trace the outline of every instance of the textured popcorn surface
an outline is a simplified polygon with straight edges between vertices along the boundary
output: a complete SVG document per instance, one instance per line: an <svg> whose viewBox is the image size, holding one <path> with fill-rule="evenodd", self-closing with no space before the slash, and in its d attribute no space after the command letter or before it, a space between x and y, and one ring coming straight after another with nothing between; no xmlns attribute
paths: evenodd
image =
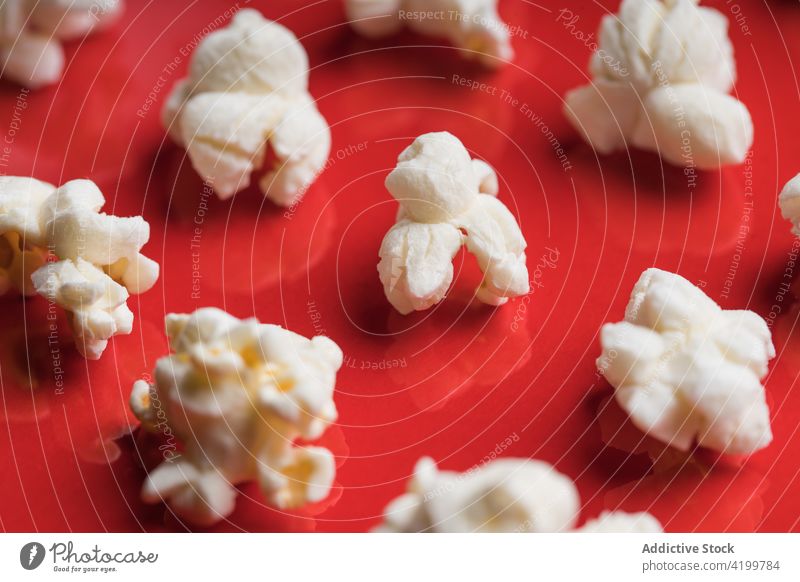
<svg viewBox="0 0 800 582"><path fill-rule="evenodd" d="M747 107L729 93L735 80L736 70L726 17L716 10L699 6L699 0L623 0L617 15L607 15L602 19L598 36L598 51L594 53L589 66L592 82L566 94L565 113L575 127L598 152L605 154L631 146L653 151L674 165L707 169L743 162L753 142L753 124Z"/></svg>
<svg viewBox="0 0 800 582"><path fill-rule="evenodd" d="M748 454L767 446L772 440L768 405L761 380L767 373L769 360L776 355L766 321L755 313L743 310L723 310L699 289L680 276L657 269L648 269L642 275L633 290L623 322L604 325L601 331L602 354L597 361L600 371L614 387L616 400L640 430L676 448L686 451L696 444L725 453Z"/></svg>
<svg viewBox="0 0 800 582"><path fill-rule="evenodd" d="M253 173L263 171L259 186L264 195L280 206L289 206L299 200L324 168L331 146L330 130L308 91L308 56L295 35L281 25L266 19L255 9L241 9L234 17L228 27L211 33L202 40L192 56L188 78L179 81L166 101L162 114L163 121L174 140L185 147L195 169L213 188L221 198L228 198L249 186ZM270 153L269 167L265 167Z"/></svg>
<svg viewBox="0 0 800 582"><path fill-rule="evenodd" d="M792 231L796 236L800 236L800 173L785 185L779 196L779 204L783 218L792 222Z"/></svg>
<svg viewBox="0 0 800 582"><path fill-rule="evenodd" d="M525 254L526 242L514 217L505 205L497 199L498 187L496 174L485 162L471 159L463 144L452 134L441 132L422 135L399 156L397 166L386 179L386 186L400 205L396 223L385 236L380 249L378 270L387 298L398 311L404 314L429 308L443 299L452 281L454 255L464 244L475 257L485 277L477 293L478 300L493 305L501 305L511 298L529 293L529 281Z"/></svg>
<svg viewBox="0 0 800 582"><path fill-rule="evenodd" d="M545 462L530 459L510 458L497 459L463 473L439 470L431 458L421 458L417 464L407 492L390 503L384 511L384 522L375 530L381 532L436 532L459 533L477 532L540 533L582 531L661 532L661 527L657 520L648 514L605 513L579 530L574 530L580 508L578 491L572 481Z"/></svg>
<svg viewBox="0 0 800 582"><path fill-rule="evenodd" d="M326 448L296 444L297 439L316 440L338 416L333 398L337 372L344 357L338 346L326 336L309 339L275 325L262 324L254 319L240 320L216 308L203 308L191 314L169 314L165 320L172 354L157 361L152 385L140 380L134 386L130 401L132 410L149 432L173 434L183 445L182 453L166 460L149 474L141 492L144 500L152 503L166 501L177 514L198 525L211 525L230 514L235 506L237 484L256 480L270 505L288 510L324 499L329 493L335 473L334 457Z"/></svg>

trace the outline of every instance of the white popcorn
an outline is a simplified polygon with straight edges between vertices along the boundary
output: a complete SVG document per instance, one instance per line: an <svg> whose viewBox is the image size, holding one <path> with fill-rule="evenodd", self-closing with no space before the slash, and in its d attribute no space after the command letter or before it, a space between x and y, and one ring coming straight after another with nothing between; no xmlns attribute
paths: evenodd
<svg viewBox="0 0 800 582"><path fill-rule="evenodd" d="M97 28L101 28L114 20L122 9L122 0L3 0L0 10L0 61L3 76L30 88L37 88L57 82L62 76L65 58L61 42L85 36Z"/></svg>
<svg viewBox="0 0 800 582"><path fill-rule="evenodd" d="M152 288L158 276L158 264L140 254L140 250L149 239L149 224L141 217L118 217L101 213L105 200L97 186L89 180L74 180L64 184L43 203L40 213L40 221L53 252L61 259L84 259L103 269L115 280L121 283L132 293L140 293Z"/></svg>
<svg viewBox="0 0 800 582"><path fill-rule="evenodd" d="M13 289L27 295L39 293L68 311L78 350L87 358L98 359L112 336L132 332L132 315L126 304L129 293L142 293L153 286L159 274L158 264L139 253L149 237L149 226L141 217L121 218L100 213L105 199L95 184L88 180L72 180L59 188L28 177L0 177L0 294Z"/></svg>
<svg viewBox="0 0 800 582"><path fill-rule="evenodd" d="M792 222L792 233L800 237L800 173L786 184L779 196L779 204L783 218Z"/></svg>
<svg viewBox="0 0 800 582"><path fill-rule="evenodd" d="M75 261L65 260L48 264L33 273L32 280L37 292L65 309L69 315L69 324L74 333L76 345L81 354L90 359L98 359L106 348L109 338L121 334L128 334L132 331L133 315L127 305L128 294L127 290L90 262L79 258Z"/></svg>
<svg viewBox="0 0 800 582"><path fill-rule="evenodd" d="M589 521L582 527L575 531L581 533L661 533L663 529L659 521L648 513L641 512L633 514L618 511L616 512L603 512L599 518Z"/></svg>
<svg viewBox="0 0 800 582"><path fill-rule="evenodd" d="M490 67L499 67L513 58L514 54L510 41L509 27L502 21L497 11L497 0L344 0L348 19L355 30L366 37L375 38L387 36L396 33L405 25L420 34L448 39L453 45L462 49L466 58L479 60L483 64Z"/></svg>
<svg viewBox="0 0 800 582"><path fill-rule="evenodd" d="M767 373L769 359L775 356L770 332L765 321L754 312L742 310L723 310L699 289L680 276L656 269L649 269L644 272L633 290L623 322L603 326L601 333L602 356L597 360L599 369L614 387L617 401L640 430L680 450L686 451L696 444L729 454L749 454L768 445L772 438L768 408L761 380Z"/></svg>
<svg viewBox="0 0 800 582"><path fill-rule="evenodd" d="M594 82L566 94L565 113L576 128L598 152L605 154L632 146L657 152L670 163L680 166L708 169L743 161L753 141L753 124L746 106L729 94L736 77L733 49L727 34L728 20L717 10L698 6L699 0L623 0L618 15L606 15L601 22L598 41L599 49L593 56L589 66Z"/></svg>
<svg viewBox="0 0 800 582"><path fill-rule="evenodd" d="M39 218L39 211L45 199L56 190L54 186L31 178L0 176L0 294L4 294L13 288L26 295L32 295L36 292L30 278L32 273L44 264L46 257L46 247Z"/></svg>
<svg viewBox="0 0 800 582"><path fill-rule="evenodd" d="M144 501L154 503L166 500L177 514L198 525L211 525L234 511L237 484L257 480L269 503L284 510L323 500L329 493L336 469L332 452L320 447L295 445L296 439L317 439L338 416L333 399L336 375L343 361L343 353L333 341L321 335L310 340L278 326L260 323L254 319L240 320L216 308L203 308L192 314L169 314L165 320L172 353L156 363L153 386L141 380L134 385L130 407L148 431L176 437L185 447L180 454L166 460L149 475L141 493Z"/></svg>
<svg viewBox="0 0 800 582"><path fill-rule="evenodd" d="M387 298L400 313L407 314L414 310L424 310L439 302L445 296L453 277L452 260L463 244L475 256L484 275L484 280L477 293L478 299L492 305L501 305L511 298L529 293L529 282L525 253L526 243L513 215L497 197L498 186L496 174L486 163L471 158L461 142L448 132L421 135L399 157L397 166L386 179L386 187L400 204L396 223L386 235L381 246L378 270Z"/></svg>
<svg viewBox="0 0 800 582"><path fill-rule="evenodd" d="M462 473L438 470L434 461L423 457L417 464L407 492L390 503L384 511L384 522L375 529L380 532L432 532L455 533L482 532L528 532L545 533L574 531L580 508L578 492L573 482L546 463L529 459L511 458L494 460L481 467ZM648 514L632 516L615 512L601 516L600 520L588 523L582 531L621 531L627 527L631 531L645 530L662 531L658 522Z"/></svg>
<svg viewBox="0 0 800 582"><path fill-rule="evenodd" d="M268 152L274 155L274 163L260 180L259 185L265 196L280 206L289 206L299 200L325 166L331 146L330 130L308 91L308 57L299 41L287 28L264 18L255 9L243 9L236 14L228 27L210 34L198 46L192 57L188 78L179 82L167 100L162 113L163 121L174 140L186 148L195 170L210 184L221 198L229 198L250 184L252 174L263 169Z"/></svg>

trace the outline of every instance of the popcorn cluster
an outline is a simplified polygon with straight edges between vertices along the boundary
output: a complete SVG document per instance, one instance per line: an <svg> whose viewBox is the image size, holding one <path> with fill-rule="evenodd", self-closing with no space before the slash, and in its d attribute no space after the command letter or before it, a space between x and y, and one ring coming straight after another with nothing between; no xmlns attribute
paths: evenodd
<svg viewBox="0 0 800 582"><path fill-rule="evenodd" d="M571 480L546 463L528 459L499 459L466 473L439 471L431 458L422 458L417 464L407 492L390 503L384 511L384 522L375 530L381 532L435 532L456 533L479 532L530 532L541 533L564 532L661 532L662 528L658 521L647 513L631 514L620 512L604 513L596 520L588 522L583 528L574 530L580 507L578 491Z"/></svg>
<svg viewBox="0 0 800 582"><path fill-rule="evenodd" d="M623 322L605 325L601 331L602 356L597 361L600 371L615 388L616 399L639 429L663 442L685 451L696 444L729 454L748 454L767 446L772 440L769 412L761 379L767 374L769 361L775 354L770 332L765 321L754 312L743 310L723 310L699 289L680 276L656 269L647 269L634 287Z"/></svg>
<svg viewBox="0 0 800 582"><path fill-rule="evenodd" d="M713 9L698 6L699 0L623 0L618 14L603 17L599 32L599 49L593 56L589 66L594 82L567 93L565 112L575 127L598 152L605 154L632 146L656 152L669 162L679 166L708 169L743 161L753 141L753 124L746 106L729 94L735 81L736 73L732 46L727 34L728 22L724 15Z"/></svg>
<svg viewBox="0 0 800 582"><path fill-rule="evenodd" d="M57 82L62 76L65 58L61 42L82 37L112 22L122 10L123 0L4 0L0 6L0 64L4 77L30 88L37 88Z"/></svg>
<svg viewBox="0 0 800 582"><path fill-rule="evenodd" d="M38 293L67 310L77 349L88 359L99 359L112 336L131 333L133 316L126 303L129 293L139 294L150 289L158 278L159 264L140 254L141 247L149 240L149 226L141 216L122 218L101 213L105 200L97 186L89 180L73 180L59 187L27 177L0 177L0 294L13 289L27 295Z"/></svg>
<svg viewBox="0 0 800 582"><path fill-rule="evenodd" d="M142 498L150 504L166 500L177 514L198 525L210 525L233 512L239 482L257 481L269 503L284 510L323 500L328 494L336 471L333 455L325 448L295 445L296 439L317 439L338 416L333 399L336 375L343 362L342 350L328 337L318 336L310 340L278 326L258 323L255 319L240 320L216 308L203 308L191 314L171 314L166 317L166 329L173 354L160 359L156 365L153 386L141 380L132 387L131 408L147 430L158 433L165 425L184 446L181 456L166 460L150 473L142 490Z"/></svg>
<svg viewBox="0 0 800 582"><path fill-rule="evenodd" d="M186 148L195 169L223 200L249 186L253 172L264 170L268 154L272 165L258 183L265 196L280 206L290 206L302 196L324 167L331 145L330 131L308 91L308 57L300 42L287 28L263 18L257 10L243 9L236 14L228 27L210 34L200 43L192 57L188 77L176 84L163 109L163 121L173 139Z"/></svg>
<svg viewBox="0 0 800 582"><path fill-rule="evenodd" d="M387 36L396 33L405 25L420 34L448 39L453 45L462 49L465 57L478 60L488 67L499 67L514 57L508 26L501 20L497 10L497 0L345 0L347 16L351 24L360 34L372 38Z"/></svg>
<svg viewBox="0 0 800 582"><path fill-rule="evenodd" d="M476 294L479 300L490 305L501 305L511 298L529 293L529 281L525 254L526 242L514 217L504 204L497 199L498 181L494 170L484 162L471 159L469 153L457 138L446 132L423 134L399 156L397 166L386 179L386 187L400 205L396 223L385 236L380 249L379 273L387 298L400 313L406 314L416 310L424 310L441 301L452 281L454 257L463 244L475 256L485 278Z"/></svg>

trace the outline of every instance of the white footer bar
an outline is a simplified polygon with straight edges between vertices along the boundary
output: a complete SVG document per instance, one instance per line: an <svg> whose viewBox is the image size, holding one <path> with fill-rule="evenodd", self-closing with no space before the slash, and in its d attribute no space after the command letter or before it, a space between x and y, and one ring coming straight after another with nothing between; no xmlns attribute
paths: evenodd
<svg viewBox="0 0 800 582"><path fill-rule="evenodd" d="M463 535L315 534L5 534L0 535L0 580L96 579L122 581L165 580L169 577L202 576L203 581L217 576L233 582L233 577L307 581L306 580L361 582L426 581L439 577L461 581L502 581L611 580L618 582L641 580L800 581L800 534L679 534L655 535L609 534L553 534Z"/></svg>

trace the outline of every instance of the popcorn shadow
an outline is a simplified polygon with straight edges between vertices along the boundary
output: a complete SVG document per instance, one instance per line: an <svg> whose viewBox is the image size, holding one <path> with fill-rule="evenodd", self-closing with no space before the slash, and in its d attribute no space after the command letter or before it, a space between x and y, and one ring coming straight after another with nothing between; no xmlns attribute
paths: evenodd
<svg viewBox="0 0 800 582"><path fill-rule="evenodd" d="M154 362L153 353L166 343L161 334L151 324L141 323L136 326L132 335L114 337L102 359L95 361L84 360L76 350L63 312L51 310L46 300L38 297L25 299L4 298L3 302L8 308L0 310L0 323L6 331L6 339L0 346L0 376L2 380L3 408L0 412L0 420L13 427L15 443L36 447L52 445L83 462L98 464L114 463L121 455L115 440L130 431L133 424L132 416L128 411L128 399L133 381Z"/></svg>
<svg viewBox="0 0 800 582"><path fill-rule="evenodd" d="M748 302L747 308L757 311L765 319L773 334L773 342L775 342L775 332L780 329L784 331L785 340L790 340L797 327L796 321L800 294L800 277L796 276L800 268L800 253L793 260L797 262L792 267L787 261L792 247L788 246L780 262L774 260L764 268L755 280L747 282L748 287L742 290L748 294L743 300ZM732 285L732 289L736 289L736 285Z"/></svg>
<svg viewBox="0 0 800 582"><path fill-rule="evenodd" d="M190 264L195 256L203 266L203 284L235 294L249 294L285 280L292 280L304 274L321 260L330 245L337 215L328 204L327 188L318 180L300 201L290 208L278 207L263 196L257 185L258 177L254 176L252 185L227 200L220 200L195 172L188 157L181 148L170 144L156 162L156 173L161 176L163 197L159 202L166 215L167 235L183 239L182 247L187 256L183 264Z"/></svg>
<svg viewBox="0 0 800 582"><path fill-rule="evenodd" d="M620 246L633 247L634 252L675 251L687 253L719 254L735 247L741 225L749 225L749 212L743 187L737 180L737 168L724 168L718 171L687 170L664 162L657 154L636 149L602 156L577 137L568 147L570 159L583 171L574 173L576 191L583 193L579 198L579 211L594 218L588 222L602 225L610 221L612 228L606 228L606 236Z"/></svg>
<svg viewBox="0 0 800 582"><path fill-rule="evenodd" d="M48 342L49 327L43 311L31 305L38 302L38 298L3 297L0 303L0 323L4 330L4 339L0 347L0 375L2 381L3 408L0 412L3 421L9 424L41 422L51 415L52 402L57 388ZM77 366L77 358L66 358L63 366L71 371ZM55 333L68 336L70 332L64 325ZM70 345L69 350L75 349Z"/></svg>
<svg viewBox="0 0 800 582"><path fill-rule="evenodd" d="M394 338L386 354L386 361L403 363L388 370L389 377L396 390L407 392L415 407L422 411L442 409L454 398L463 396L474 388L483 387L493 391L517 370L521 369L531 359L530 334L526 324L527 318L516 309L518 299L498 308L481 304L464 290L452 291L448 297L420 320L412 316L403 316L396 312L391 313L386 326Z"/></svg>
<svg viewBox="0 0 800 582"><path fill-rule="evenodd" d="M764 513L763 495L768 488L768 482L762 474L746 466L743 457L724 455L700 448L685 452L670 447L646 435L634 426L612 396L608 396L600 403L598 414L602 440L608 447L620 450L632 456L647 455L651 467L645 476L607 491L604 497L605 509L632 512L647 511L654 515L668 532L752 532L758 528Z"/></svg>
<svg viewBox="0 0 800 582"><path fill-rule="evenodd" d="M430 131L450 131L462 140L474 157L485 159L493 166L500 161L503 152L514 146L514 131L521 128L519 109L503 100L503 90L512 97L523 94L525 78L515 74L511 67L495 71L463 58L457 50L445 45L432 47L437 50L436 58L431 58L430 49L399 46L391 39L366 40L349 30L339 36L330 54L330 63L343 78L352 79L351 83L344 91L338 86L327 87L328 94L320 104L335 130L339 124L345 124L349 138L380 142L391 136L398 138L391 160L407 145L405 140ZM411 39L414 44L436 45L438 41L427 38ZM424 103L418 100L414 94L425 94ZM382 71L381 79L375 79L374 71Z"/></svg>

